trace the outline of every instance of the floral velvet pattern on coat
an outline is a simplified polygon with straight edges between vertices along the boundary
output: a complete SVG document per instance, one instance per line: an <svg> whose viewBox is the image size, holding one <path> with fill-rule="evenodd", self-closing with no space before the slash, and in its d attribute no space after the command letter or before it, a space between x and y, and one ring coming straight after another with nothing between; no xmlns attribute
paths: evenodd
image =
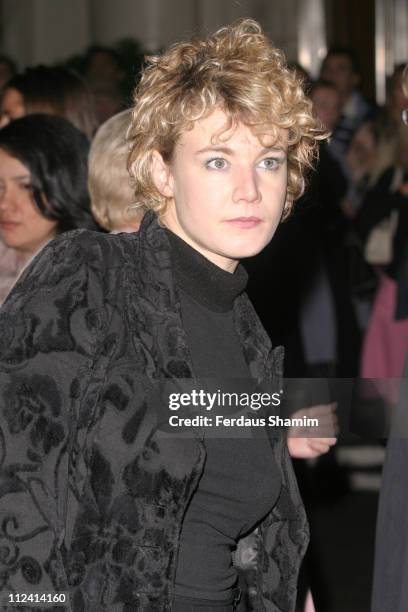
<svg viewBox="0 0 408 612"><path fill-rule="evenodd" d="M168 612L172 609L178 542L184 512L203 471L206 451L199 435L186 438L161 432L157 410L151 410L159 380L194 377L171 269L168 239L152 213L146 214L138 234L104 235L80 230L66 234L50 243L24 272L0 312L0 610L31 610L30 605L7 604L12 593L66 594L66 602L44 605L43 610L66 610L74 612ZM272 451L281 470L282 488L277 504L255 531L258 546L256 610L260 612L288 612L294 609L299 566L308 541L307 522L283 435L271 439ZM270 343L246 295L240 295L234 303L235 325L254 379L278 384L282 373L283 348L271 349Z"/></svg>

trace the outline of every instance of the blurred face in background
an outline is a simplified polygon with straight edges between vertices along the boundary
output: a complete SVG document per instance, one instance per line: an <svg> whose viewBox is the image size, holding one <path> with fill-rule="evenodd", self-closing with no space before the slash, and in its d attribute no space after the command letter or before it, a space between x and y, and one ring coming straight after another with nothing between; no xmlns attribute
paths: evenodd
<svg viewBox="0 0 408 612"><path fill-rule="evenodd" d="M25 116L26 112L23 95L20 92L13 88L6 88L1 99L1 104L0 127L3 127L13 120Z"/></svg>
<svg viewBox="0 0 408 612"><path fill-rule="evenodd" d="M88 63L86 71L86 78L91 81L120 83L124 77L124 72L114 59L110 54L101 50L101 51L94 52Z"/></svg>
<svg viewBox="0 0 408 612"><path fill-rule="evenodd" d="M339 119L340 113L340 96L338 91L334 87L322 86L317 86L313 91L311 97L313 104L314 115L319 119L328 130L333 131Z"/></svg>
<svg viewBox="0 0 408 612"><path fill-rule="evenodd" d="M387 104L390 114L395 121L399 123L401 119L401 115L404 109L408 108L408 91L404 91L404 75L402 71L400 71L393 75L390 88L389 97Z"/></svg>
<svg viewBox="0 0 408 612"><path fill-rule="evenodd" d="M401 124L398 131L398 144L397 149L398 161L400 165L404 170L406 175L408 171L408 125Z"/></svg>
<svg viewBox="0 0 408 612"><path fill-rule="evenodd" d="M344 104L353 90L359 83L359 76L354 72L352 63L349 57L344 54L334 54L328 56L324 61L321 72L321 78L334 84L338 90L341 98L341 103Z"/></svg>
<svg viewBox="0 0 408 612"><path fill-rule="evenodd" d="M97 118L98 126L106 122L109 118L118 113L123 109L123 99L120 91L115 83L102 83L104 82L97 83L95 82L91 84L91 89L93 97L95 111Z"/></svg>
<svg viewBox="0 0 408 612"><path fill-rule="evenodd" d="M377 160L377 144L374 132L374 127L373 122L367 121L360 126L353 136L346 157L346 161L352 174L356 180L371 172Z"/></svg>
<svg viewBox="0 0 408 612"><path fill-rule="evenodd" d="M37 252L42 246L56 235L57 227L56 221L47 219L38 211L33 198L30 172L19 160L11 156L0 148L0 239L9 247L15 249L21 261L25 262Z"/></svg>

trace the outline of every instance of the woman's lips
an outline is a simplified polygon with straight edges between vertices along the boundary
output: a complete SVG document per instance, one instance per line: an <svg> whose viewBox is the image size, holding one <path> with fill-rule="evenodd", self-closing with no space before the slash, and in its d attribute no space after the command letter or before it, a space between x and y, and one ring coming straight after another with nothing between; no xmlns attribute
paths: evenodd
<svg viewBox="0 0 408 612"><path fill-rule="evenodd" d="M19 223L17 222L10 221L0 220L0 228L3 229L13 229L19 225Z"/></svg>
<svg viewBox="0 0 408 612"><path fill-rule="evenodd" d="M237 217L239 218L235 218L226 220L227 223L241 229L250 229L254 227L255 227L261 223L261 219L256 217Z"/></svg>

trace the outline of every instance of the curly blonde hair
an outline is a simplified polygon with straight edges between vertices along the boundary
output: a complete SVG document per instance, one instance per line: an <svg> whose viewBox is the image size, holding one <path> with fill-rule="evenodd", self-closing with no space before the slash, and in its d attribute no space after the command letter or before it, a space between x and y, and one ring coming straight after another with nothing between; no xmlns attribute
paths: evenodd
<svg viewBox="0 0 408 612"><path fill-rule="evenodd" d="M158 150L166 162L170 163L175 145L182 131L192 129L194 122L209 115L216 108L223 110L230 119L226 130L241 121L261 137L266 132L278 140L280 129L287 129L289 134L288 159L288 184L284 215L288 215L295 199L301 197L305 187L304 170L311 167L317 154L317 141L327 136L319 121L313 116L311 101L305 96L301 82L293 71L288 68L283 53L271 45L258 23L250 19L242 19L230 26L222 28L206 39L177 43L160 56L150 57L134 96L134 106L128 136L130 147L128 166L134 185L136 199L144 209L153 209L159 216L165 212L167 201L156 189L151 173L152 152Z"/></svg>
<svg viewBox="0 0 408 612"><path fill-rule="evenodd" d="M134 195L126 165L129 149L126 140L126 135L131 119L131 111L128 109L113 116L99 127L92 141L88 158L88 187L91 199L91 207L93 215L101 226L110 231L116 230L140 222L143 212L139 209L134 210Z"/></svg>

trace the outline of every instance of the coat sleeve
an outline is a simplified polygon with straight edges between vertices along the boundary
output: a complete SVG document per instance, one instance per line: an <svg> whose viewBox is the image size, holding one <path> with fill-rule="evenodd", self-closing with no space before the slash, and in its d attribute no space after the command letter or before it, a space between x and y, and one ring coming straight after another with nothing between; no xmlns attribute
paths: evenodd
<svg viewBox="0 0 408 612"><path fill-rule="evenodd" d="M82 244L89 242L89 232L76 232L54 240L40 253L26 270L0 310L0 610L47 609L70 610L67 578L64 568L64 533L66 505L72 446L79 420L90 419L95 402L86 400L91 373L101 352L100 340L107 316L103 298L101 260L97 255L98 246L84 248ZM34 607L33 598L43 598ZM80 412L86 403L88 414Z"/></svg>

